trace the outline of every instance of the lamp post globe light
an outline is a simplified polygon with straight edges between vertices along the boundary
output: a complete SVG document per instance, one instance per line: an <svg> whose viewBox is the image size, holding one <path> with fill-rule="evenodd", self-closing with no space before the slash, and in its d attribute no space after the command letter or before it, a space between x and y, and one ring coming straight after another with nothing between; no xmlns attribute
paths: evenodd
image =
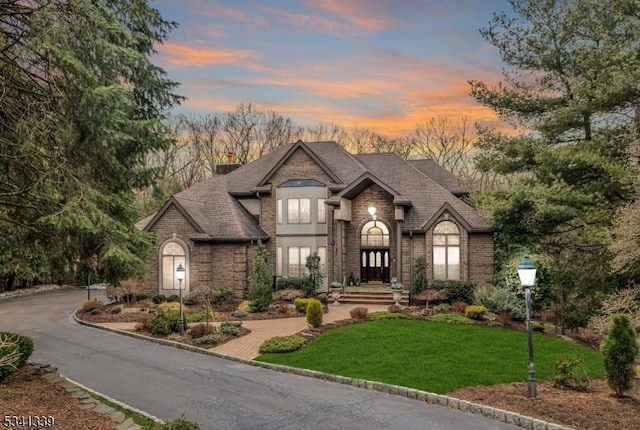
<svg viewBox="0 0 640 430"><path fill-rule="evenodd" d="M178 279L179 283L179 299L180 303L179 312L179 319L178 324L179 330L181 335L184 335L184 322L183 311L182 288L182 282L185 278L186 271L181 262L175 270L176 274L176 278Z"/></svg>
<svg viewBox="0 0 640 430"><path fill-rule="evenodd" d="M535 372L533 350L532 326L531 321L531 287L535 284L536 269L536 265L526 254L519 264L517 270L520 281L525 291L526 313L526 321L528 340L528 397L533 398L537 395L536 389Z"/></svg>
<svg viewBox="0 0 640 430"><path fill-rule="evenodd" d="M376 215L377 209L375 206L371 205L369 205L367 209L368 214L369 214L374 222L374 227L376 224L377 217Z"/></svg>

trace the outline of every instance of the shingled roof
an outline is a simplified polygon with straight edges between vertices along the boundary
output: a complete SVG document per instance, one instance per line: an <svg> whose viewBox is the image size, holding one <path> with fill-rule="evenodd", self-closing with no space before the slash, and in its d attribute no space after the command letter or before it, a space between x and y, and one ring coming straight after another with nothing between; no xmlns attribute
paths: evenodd
<svg viewBox="0 0 640 430"><path fill-rule="evenodd" d="M193 240L232 241L254 240L260 238L264 240L269 237L259 225L257 220L238 202L237 197L253 196L261 192L271 192L270 177L287 158L297 150L303 150L319 164L333 181L328 187L336 194L331 200L356 193L364 186L375 181L393 195L395 202L408 207L403 226L405 230L425 230L445 209L451 212L471 231L490 231L493 227L471 207L456 197L466 192L452 175L431 160L406 160L393 153L352 155L335 142L322 142L306 143L298 142L281 146L255 161L241 167L226 175L214 176L177 194L154 216L139 222L139 227L149 230L168 207L175 204L196 227L198 233L193 236Z"/></svg>

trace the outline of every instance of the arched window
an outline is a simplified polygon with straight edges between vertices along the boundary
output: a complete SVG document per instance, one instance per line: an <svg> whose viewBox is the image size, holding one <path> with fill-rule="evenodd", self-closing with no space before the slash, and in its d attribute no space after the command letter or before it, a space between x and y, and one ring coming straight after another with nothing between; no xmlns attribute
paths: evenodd
<svg viewBox="0 0 640 430"><path fill-rule="evenodd" d="M433 268L434 280L460 280L460 231L456 224L450 221L443 221L435 226L433 232Z"/></svg>
<svg viewBox="0 0 640 430"><path fill-rule="evenodd" d="M377 221L370 221L364 225L361 231L361 247L389 247L389 231L385 224Z"/></svg>
<svg viewBox="0 0 640 430"><path fill-rule="evenodd" d="M184 246L178 242L174 241L169 241L162 246L161 253L161 288L167 290L176 290L180 288L180 283L176 277L175 270L181 263L186 270L188 275L188 269L186 259L186 251ZM186 289L188 276L187 277L182 281L181 286L182 289Z"/></svg>

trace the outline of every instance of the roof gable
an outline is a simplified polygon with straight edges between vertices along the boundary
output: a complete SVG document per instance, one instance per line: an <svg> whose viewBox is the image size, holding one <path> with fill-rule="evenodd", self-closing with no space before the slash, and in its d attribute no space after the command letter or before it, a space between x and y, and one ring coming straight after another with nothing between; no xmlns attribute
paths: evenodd
<svg viewBox="0 0 640 430"><path fill-rule="evenodd" d="M258 186L263 186L269 182L272 177L289 158L298 150L302 150L307 153L307 154L331 179L334 183L341 183L341 180L325 162L302 141L298 140L295 144L293 144L283 157L280 158L275 165L271 168L257 185Z"/></svg>
<svg viewBox="0 0 640 430"><path fill-rule="evenodd" d="M144 226L143 231L148 232L156 224L159 219L161 219L170 207L174 206L181 214L191 225L197 232L202 233L205 231L199 223L198 223L175 197L176 196L171 196L165 203L161 209L153 215L150 221Z"/></svg>

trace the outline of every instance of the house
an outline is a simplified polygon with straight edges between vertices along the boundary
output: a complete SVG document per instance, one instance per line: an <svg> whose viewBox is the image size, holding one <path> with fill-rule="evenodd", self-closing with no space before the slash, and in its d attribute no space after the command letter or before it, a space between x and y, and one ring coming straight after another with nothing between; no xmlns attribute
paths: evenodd
<svg viewBox="0 0 640 430"><path fill-rule="evenodd" d="M325 290L329 282L350 280L357 285L385 285L394 278L408 286L412 279L412 268L416 259L422 257L428 262L428 279L487 283L494 269L493 227L480 214L461 199L466 193L451 174L431 160L406 160L393 153L351 155L335 142L306 143L299 141L275 149L258 160L245 165L228 164L219 166L221 171L208 179L169 198L159 211L139 224L139 228L157 235L151 266L152 288L165 295L176 294L180 285L175 276L175 269L180 263L187 269L183 288L192 289L200 285L231 289L238 298L246 296L248 279L257 241L261 239L269 252L275 275L282 277L304 276L306 257L315 252L319 254L325 275Z"/></svg>

